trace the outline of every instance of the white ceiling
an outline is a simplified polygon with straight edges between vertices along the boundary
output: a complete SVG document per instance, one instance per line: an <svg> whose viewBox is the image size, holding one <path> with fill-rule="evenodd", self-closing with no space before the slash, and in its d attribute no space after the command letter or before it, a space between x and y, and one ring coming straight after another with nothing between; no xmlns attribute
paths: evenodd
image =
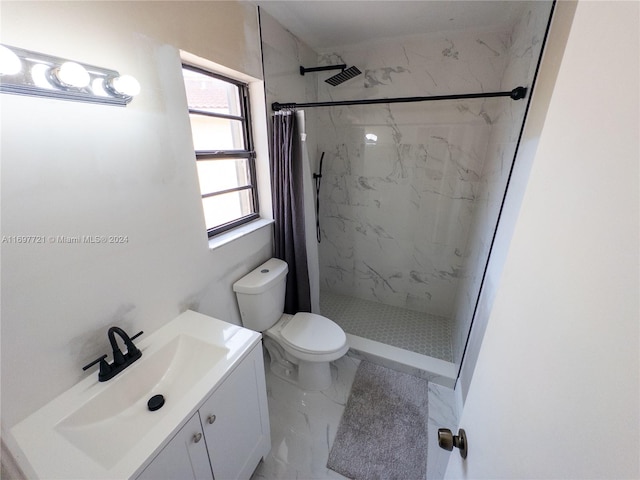
<svg viewBox="0 0 640 480"><path fill-rule="evenodd" d="M312 0L254 0L254 3L276 19L287 29L314 49L321 51L332 47L350 45L388 37L466 29L480 29L511 26L523 10L525 2L519 1L443 0L419 0L413 1L397 0L362 0L358 1Z"/></svg>

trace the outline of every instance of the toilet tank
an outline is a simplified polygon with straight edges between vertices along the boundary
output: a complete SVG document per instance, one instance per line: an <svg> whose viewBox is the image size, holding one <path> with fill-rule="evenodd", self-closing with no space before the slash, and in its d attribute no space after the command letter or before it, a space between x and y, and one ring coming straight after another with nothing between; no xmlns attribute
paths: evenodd
<svg viewBox="0 0 640 480"><path fill-rule="evenodd" d="M233 284L233 289L236 294L243 326L252 330L261 332L270 328L278 321L283 314L286 288L286 275L288 271L287 263L277 258L272 258L247 274Z"/></svg>

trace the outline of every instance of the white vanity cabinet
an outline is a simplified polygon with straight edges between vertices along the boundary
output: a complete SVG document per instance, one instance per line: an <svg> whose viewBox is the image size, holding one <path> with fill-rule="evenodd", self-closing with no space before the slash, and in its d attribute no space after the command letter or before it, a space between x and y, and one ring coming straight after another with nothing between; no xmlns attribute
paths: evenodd
<svg viewBox="0 0 640 480"><path fill-rule="evenodd" d="M206 446L202 432L199 416L197 412L191 418L136 479L139 480L213 480L212 473Z"/></svg>
<svg viewBox="0 0 640 480"><path fill-rule="evenodd" d="M249 355L199 409L204 433L215 480L245 479L249 480L259 461L270 450L270 437L262 350L259 344ZM265 438L269 445L265 451Z"/></svg>
<svg viewBox="0 0 640 480"><path fill-rule="evenodd" d="M160 480L211 479L220 480L249 480L260 459L270 451L270 435L263 361L261 343L258 343L202 404L200 408L136 479L139 480Z"/></svg>

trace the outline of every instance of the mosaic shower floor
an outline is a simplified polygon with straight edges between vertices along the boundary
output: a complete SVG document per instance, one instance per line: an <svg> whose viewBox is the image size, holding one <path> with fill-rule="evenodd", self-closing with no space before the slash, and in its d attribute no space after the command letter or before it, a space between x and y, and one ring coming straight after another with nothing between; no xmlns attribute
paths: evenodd
<svg viewBox="0 0 640 480"><path fill-rule="evenodd" d="M451 330L449 321L446 317L413 311L353 297L346 296L323 290L320 294L320 306L321 314L334 321L342 327L347 333L450 362L452 361L451 337Z"/></svg>

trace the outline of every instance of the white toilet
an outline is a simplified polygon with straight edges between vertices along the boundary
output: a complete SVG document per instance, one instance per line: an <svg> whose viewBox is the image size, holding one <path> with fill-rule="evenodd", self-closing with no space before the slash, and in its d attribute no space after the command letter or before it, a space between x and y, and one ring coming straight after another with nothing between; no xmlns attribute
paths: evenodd
<svg viewBox="0 0 640 480"><path fill-rule="evenodd" d="M328 388L332 382L330 362L342 357L348 350L345 333L337 324L325 317L316 314L301 312L294 315L283 314L286 285L287 263L279 259L272 258L234 283L233 288L236 295L244 327L263 333L263 340L271 358L271 369L274 374L297 385L304 390L322 390Z"/></svg>

